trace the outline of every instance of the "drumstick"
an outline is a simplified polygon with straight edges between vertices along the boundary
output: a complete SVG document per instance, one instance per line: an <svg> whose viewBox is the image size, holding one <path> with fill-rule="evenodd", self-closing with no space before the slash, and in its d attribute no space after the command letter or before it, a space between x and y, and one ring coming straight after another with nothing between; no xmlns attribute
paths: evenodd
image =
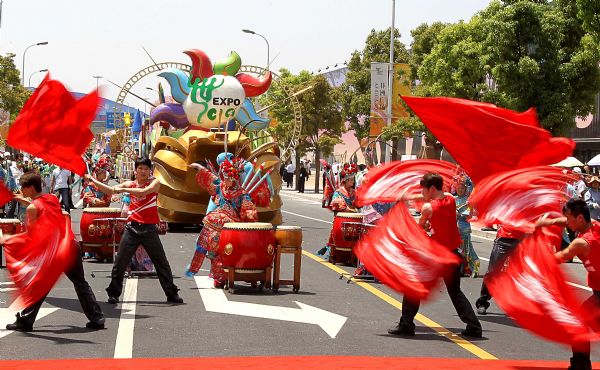
<svg viewBox="0 0 600 370"><path fill-rule="evenodd" d="M248 191L248 194L250 194L256 190L260 184L266 180L267 176L268 176L272 173L273 169L272 167L270 170L268 170L266 174L260 178L260 180L254 185L250 191Z"/></svg>
<svg viewBox="0 0 600 370"><path fill-rule="evenodd" d="M253 173L254 167L255 163L256 165L257 160L255 159L252 164L253 165L252 170L247 173L244 179L242 186L242 188L246 188L247 183L250 178L252 173Z"/></svg>
<svg viewBox="0 0 600 370"><path fill-rule="evenodd" d="M245 188L246 190L252 187L260 177L264 169L264 165L262 163L261 165L254 175Z"/></svg>

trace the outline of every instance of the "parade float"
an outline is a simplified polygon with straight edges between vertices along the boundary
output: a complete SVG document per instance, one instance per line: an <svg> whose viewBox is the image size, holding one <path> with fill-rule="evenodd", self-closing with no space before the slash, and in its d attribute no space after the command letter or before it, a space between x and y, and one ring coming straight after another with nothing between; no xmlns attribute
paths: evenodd
<svg viewBox="0 0 600 370"><path fill-rule="evenodd" d="M159 103L150 111L150 120L144 124L137 140L124 137L122 155L131 162L138 155L150 157L154 164L154 174L161 182L158 200L158 207L161 219L176 224L198 224L210 208L210 195L196 184L194 171L188 166L193 163L201 163L218 168L216 160L220 153L229 152L248 161L245 175L247 192L253 191L256 186L269 187L270 198L258 205L258 220L276 225L281 224L281 199L279 195L281 180L279 173L282 154L286 155L294 145L301 129L301 116L298 101L290 91L288 100L293 107L295 123L291 142L278 144L266 131L272 121L264 114L257 113L253 99L265 93L278 78L276 74L263 68L254 66L243 66L239 55L232 51L227 58L213 62L202 50L192 49L183 52L191 58L192 65L173 62L156 63L138 72L121 89L116 102L124 101L131 88L146 75L158 73L170 86L171 96L166 95L160 83L158 87ZM125 160L119 165L126 169L132 165Z"/></svg>

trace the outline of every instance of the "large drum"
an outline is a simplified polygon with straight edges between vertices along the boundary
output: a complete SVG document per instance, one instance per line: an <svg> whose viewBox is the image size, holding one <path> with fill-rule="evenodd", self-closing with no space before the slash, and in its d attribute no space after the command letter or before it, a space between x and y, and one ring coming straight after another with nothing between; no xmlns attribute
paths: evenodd
<svg viewBox="0 0 600 370"><path fill-rule="evenodd" d="M341 248L352 248L358 239L358 233L356 238L354 238L348 233L352 230L349 230L348 225L354 225L357 223L362 223L363 217L364 215L361 213L349 213L339 212L335 217L333 225L333 243L336 247ZM357 229L357 234L359 231Z"/></svg>
<svg viewBox="0 0 600 370"><path fill-rule="evenodd" d="M116 223L115 227L116 231L114 241L117 245L120 241L123 230L125 220L118 221L121 214L121 210L117 208L94 208L92 207L83 209L80 225L80 234L82 241L82 248L84 253L89 253L93 254L100 259L109 259L113 257L113 223ZM98 219L114 219L113 221L107 220L101 220L95 221Z"/></svg>
<svg viewBox="0 0 600 370"><path fill-rule="evenodd" d="M4 236L17 234L25 231L24 224L18 219L0 219L0 229L1 229Z"/></svg>
<svg viewBox="0 0 600 370"><path fill-rule="evenodd" d="M302 228L298 226L280 226L282 225L276 227L275 232L275 237L278 245L285 247L301 247L302 243Z"/></svg>
<svg viewBox="0 0 600 370"><path fill-rule="evenodd" d="M276 250L276 243L275 234L272 224L268 223L260 223L225 223L221 232L219 244L219 252L222 258L223 266L245 269L265 269L272 266L273 261Z"/></svg>

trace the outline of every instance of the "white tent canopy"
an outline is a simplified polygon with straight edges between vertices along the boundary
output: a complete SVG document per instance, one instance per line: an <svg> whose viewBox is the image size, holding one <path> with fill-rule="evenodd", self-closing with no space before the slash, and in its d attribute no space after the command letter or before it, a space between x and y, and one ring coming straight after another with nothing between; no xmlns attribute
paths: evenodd
<svg viewBox="0 0 600 370"><path fill-rule="evenodd" d="M600 166L600 154L592 158L587 164L591 166Z"/></svg>
<svg viewBox="0 0 600 370"><path fill-rule="evenodd" d="M563 160L559 162L552 165L552 166L561 167L574 167L583 166L584 164L576 158L574 157L568 157Z"/></svg>

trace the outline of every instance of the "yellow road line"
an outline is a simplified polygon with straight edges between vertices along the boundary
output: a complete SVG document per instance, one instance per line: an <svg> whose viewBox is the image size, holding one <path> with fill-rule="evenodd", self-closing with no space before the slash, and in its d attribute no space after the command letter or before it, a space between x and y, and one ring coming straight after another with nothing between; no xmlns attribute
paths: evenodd
<svg viewBox="0 0 600 370"><path fill-rule="evenodd" d="M464 339L432 320L421 314L417 314L415 319L422 324L430 328L476 356L482 359L491 360L497 360L498 358L469 341ZM393 306L399 310L401 310L402 306L401 302L371 285L370 283L355 281L355 283L382 300ZM340 274L348 275L348 272L335 265L334 265L311 253L304 250L301 252L306 256L320 263L324 266Z"/></svg>

